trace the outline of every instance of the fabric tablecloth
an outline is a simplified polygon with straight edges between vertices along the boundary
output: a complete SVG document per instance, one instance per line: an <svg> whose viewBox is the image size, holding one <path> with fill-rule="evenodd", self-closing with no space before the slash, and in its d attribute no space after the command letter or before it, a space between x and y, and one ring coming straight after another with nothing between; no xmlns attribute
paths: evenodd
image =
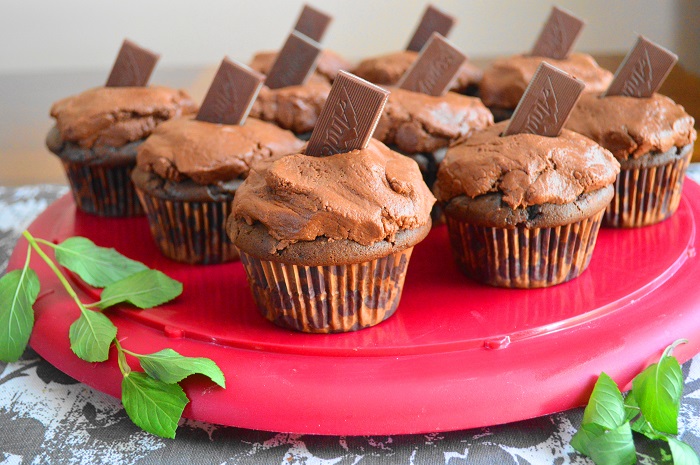
<svg viewBox="0 0 700 465"><path fill-rule="evenodd" d="M321 436L255 431L182 420L175 440L162 439L144 432L130 422L118 400L80 383L57 370L29 348L18 362L7 364L0 362L0 461L4 464L172 464L255 464L324 465L435 464L456 465L497 464L501 465L550 464L587 464L592 462L574 451L569 442L581 423L583 408L574 409L558 414L510 424L462 431L414 435L370 436ZM43 185L0 189L0 273L4 273L8 259L20 234L51 202L67 192L64 186ZM679 437L700 452L700 355L683 365L685 387L679 422ZM662 444L635 436L639 464L660 463L666 452L661 450ZM690 175L700 181L700 167L691 164Z"/></svg>

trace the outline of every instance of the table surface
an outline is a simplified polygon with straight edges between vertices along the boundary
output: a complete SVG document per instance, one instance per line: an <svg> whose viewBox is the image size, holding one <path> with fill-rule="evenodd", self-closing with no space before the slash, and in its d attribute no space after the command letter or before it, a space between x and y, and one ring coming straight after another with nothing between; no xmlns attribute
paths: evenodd
<svg viewBox="0 0 700 465"><path fill-rule="evenodd" d="M558 414L506 425L462 431L416 435L344 437L303 435L247 430L182 420L175 441L157 438L140 430L128 419L118 400L79 383L54 368L29 348L18 362L7 364L0 362L0 463L7 464L81 463L137 464L302 464L306 465L355 464L535 464L583 464L592 462L575 452L568 443L581 423L583 409L575 409ZM4 273L8 258L20 234L43 209L67 191L64 175L57 160L47 154L42 142L51 122L47 116L51 101L100 83L103 73L80 72L50 75L0 76L0 107L7 110L0 114L0 139L3 168L0 174L0 216L0 274ZM700 355L683 365L685 389L679 422L679 437L700 452ZM700 80L677 66L662 91L683 104L697 118L700 114ZM195 99L201 99L214 70L156 70L154 82L190 89ZM639 464L660 463L662 456L660 443L637 439ZM614 70L621 56L599 58L603 66ZM690 166L696 180L700 180L700 166Z"/></svg>
<svg viewBox="0 0 700 465"><path fill-rule="evenodd" d="M579 408L557 414L510 424L470 430L414 435L372 436L319 436L257 431L213 425L182 419L175 440L160 439L140 430L127 418L118 400L81 384L59 371L28 349L18 362L6 364L0 362L0 461L5 464L83 463L140 464L166 463L171 464L344 464L490 464L583 464L592 462L575 452L569 443L581 422L583 409ZM0 187L0 273L4 272L8 258L20 234L41 211L68 190L62 185L34 185L18 187ZM679 437L700 452L700 355L683 364L685 387L679 422ZM660 463L663 454L660 443L636 438L639 462L643 464ZM692 164L690 171L695 180L700 180L700 165Z"/></svg>

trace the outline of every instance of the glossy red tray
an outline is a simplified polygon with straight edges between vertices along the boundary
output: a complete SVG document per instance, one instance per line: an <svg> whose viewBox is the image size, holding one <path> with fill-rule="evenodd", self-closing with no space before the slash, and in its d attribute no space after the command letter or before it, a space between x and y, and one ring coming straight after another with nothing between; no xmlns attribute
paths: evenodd
<svg viewBox="0 0 700 465"><path fill-rule="evenodd" d="M605 371L623 386L676 338L690 340L674 352L682 362L700 351L700 264L695 254L698 243L696 228L700 214L700 187L688 179L678 213L660 225L630 230L602 230L589 269L573 281L547 289L531 290L496 289L475 283L459 273L453 261L444 227L435 228L414 250L400 306L394 316L376 327L349 334L313 335L292 332L271 325L257 313L240 263L211 266L186 266L161 257L150 235L146 219L104 219L77 212L70 196L63 197L47 209L29 228L33 235L58 242L72 235L83 235L163 271L184 283L184 293L172 303L145 312L122 306L109 311L125 347L143 354L169 347L189 356L206 356L215 360L226 374L227 389L221 389L196 376L184 382L190 400L184 416L213 423L274 431L347 435L413 433L462 429L504 423L561 411L584 404L600 371ZM68 329L79 313L48 268L35 256L32 263L42 283L31 347L64 372L97 389L119 397L121 377L113 352L109 362L93 364L81 361L69 350ZM9 270L23 265L27 243L21 239L10 261ZM97 292L81 285L82 299L97 299Z"/></svg>

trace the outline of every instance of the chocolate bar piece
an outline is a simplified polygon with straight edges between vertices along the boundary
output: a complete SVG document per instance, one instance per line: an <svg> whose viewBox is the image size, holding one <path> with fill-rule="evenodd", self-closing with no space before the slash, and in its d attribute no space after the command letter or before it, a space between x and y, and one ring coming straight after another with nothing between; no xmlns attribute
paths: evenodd
<svg viewBox="0 0 700 465"><path fill-rule="evenodd" d="M424 46L434 32L438 32L443 36L447 37L449 33L456 21L454 17L443 12L434 6L430 4L426 9L420 22L413 35L406 49L410 51L420 51Z"/></svg>
<svg viewBox="0 0 700 465"><path fill-rule="evenodd" d="M235 125L244 123L263 84L265 76L242 64L224 58L204 99L196 118L197 120L221 124Z"/></svg>
<svg viewBox="0 0 700 465"><path fill-rule="evenodd" d="M531 54L535 56L540 56L560 60L568 57L585 24L583 20L566 11L555 6L553 7L549 17L542 30L532 50Z"/></svg>
<svg viewBox="0 0 700 465"><path fill-rule="evenodd" d="M678 60L678 56L663 47L650 41L643 36L639 36L635 45L627 55L618 69L611 83L604 96L619 95L640 98L647 98L652 96L661 86L675 64Z"/></svg>
<svg viewBox="0 0 700 465"><path fill-rule="evenodd" d="M294 29L313 40L321 42L326 30L333 18L330 16L308 5L304 5L304 6L295 26Z"/></svg>
<svg viewBox="0 0 700 465"><path fill-rule="evenodd" d="M585 86L583 82L543 61L538 68L513 114L509 124L502 136L523 133L528 133L551 137L555 137L559 135L574 106L578 100Z"/></svg>
<svg viewBox="0 0 700 465"><path fill-rule="evenodd" d="M375 129L389 95L389 91L366 81L345 71L340 71L333 83L330 93L318 119L307 146L305 153L312 156L328 156L366 147Z"/></svg>
<svg viewBox="0 0 700 465"><path fill-rule="evenodd" d="M427 44L423 48L418 58L404 75L398 84L398 88L434 96L443 96L448 90L462 64L467 57L451 43L438 33L433 33Z"/></svg>
<svg viewBox="0 0 700 465"><path fill-rule="evenodd" d="M292 31L285 42L269 72L265 83L270 89L274 89L303 84L314 71L317 63L317 59L321 50L320 44L296 31Z"/></svg>
<svg viewBox="0 0 700 465"><path fill-rule="evenodd" d="M105 86L108 87L141 87L146 86L160 56L155 53L140 47L126 38L123 42Z"/></svg>

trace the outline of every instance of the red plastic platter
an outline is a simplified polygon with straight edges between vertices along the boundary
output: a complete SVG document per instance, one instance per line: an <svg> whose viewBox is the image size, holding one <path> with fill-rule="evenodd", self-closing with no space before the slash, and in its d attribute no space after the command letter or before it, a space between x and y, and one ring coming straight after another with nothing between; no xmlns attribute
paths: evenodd
<svg viewBox="0 0 700 465"><path fill-rule="evenodd" d="M700 187L688 179L678 213L660 225L630 230L602 230L589 268L576 280L544 290L502 290L477 284L459 273L452 259L445 227L437 227L414 250L400 306L394 316L376 327L349 334L323 335L300 334L276 327L258 315L240 263L211 266L185 266L162 257L151 238L145 218L105 219L79 213L68 195L52 205L29 227L33 235L55 241L79 234L161 270L184 283L184 293L174 302L142 312L125 306L108 311L126 348L143 354L170 347L187 356L209 356L224 370L228 386L224 391L202 378L192 377L183 384L191 402L183 413L186 417L226 425L274 431L344 435L397 434L454 430L504 423L557 412L584 404L600 371L605 371L623 386L676 338L689 339L674 354L683 362L700 351L700 264L695 253L698 243L696 227L700 214ZM68 327L80 314L53 274L36 256L32 263L42 282L31 346L60 370L99 390L119 397L121 378L114 352L108 362L94 364L79 360L69 349ZM21 267L26 257L26 242L21 239L10 261L9 269ZM84 300L97 299L97 293L75 279Z"/></svg>

